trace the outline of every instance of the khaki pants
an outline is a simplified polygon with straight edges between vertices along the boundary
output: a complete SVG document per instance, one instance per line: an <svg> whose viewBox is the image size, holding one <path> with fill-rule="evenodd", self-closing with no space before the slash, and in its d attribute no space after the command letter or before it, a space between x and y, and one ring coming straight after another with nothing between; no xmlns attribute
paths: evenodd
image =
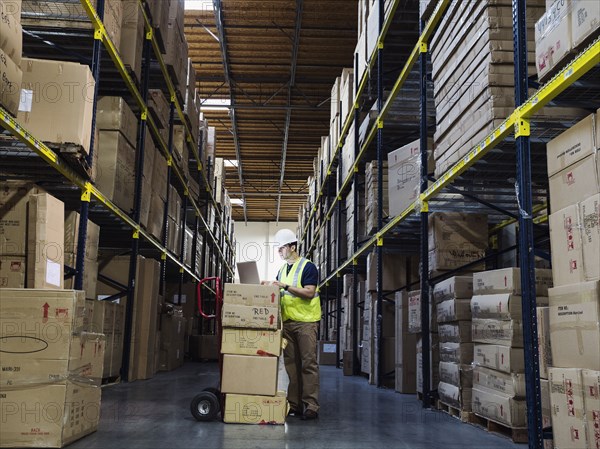
<svg viewBox="0 0 600 449"><path fill-rule="evenodd" d="M287 397L292 409L302 412L306 410L319 411L318 397L319 393L319 369L317 361L317 345L318 323L308 323L292 321L286 321L283 325L283 337L287 339L288 343L284 351L284 361L289 380L289 384Z"/></svg>

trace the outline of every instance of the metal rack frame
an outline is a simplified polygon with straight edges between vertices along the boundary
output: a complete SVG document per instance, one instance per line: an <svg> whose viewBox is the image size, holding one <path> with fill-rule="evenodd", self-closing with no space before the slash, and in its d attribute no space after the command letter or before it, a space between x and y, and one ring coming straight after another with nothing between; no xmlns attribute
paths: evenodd
<svg viewBox="0 0 600 449"><path fill-rule="evenodd" d="M152 24L141 0L136 3L143 13L145 30L144 45L144 74L142 78L143 88L139 90L120 57L103 24L104 0L97 0L97 11L89 0L80 0L93 26L93 48L91 68L96 84L94 98L92 126L95 122L101 59L103 49L107 52L140 112L137 140L134 208L132 217L118 207L90 182L62 160L46 145L37 139L18 123L7 111L0 107L0 124L30 150L39 156L42 161L59 173L70 183L81 191L80 221L75 274L75 288L82 289L85 266L85 244L87 236L87 224L92 197L122 224L128 226L132 231L128 285L117 285L121 292L113 297L128 296L126 312L122 377L126 381L129 365L129 341L131 340L137 257L140 252L140 238L144 239L161 257L161 290L163 294L166 277L166 263L172 264L179 269L179 290L180 294L185 275L198 282L202 276L197 275L196 259L199 225L204 229L203 254L208 250L218 253L221 270L218 274L226 281L231 280L234 273L232 267L235 251L218 205L215 200L209 180L211 175L205 171L199 156L199 145L193 137L176 94L174 86L161 55ZM167 198L163 220L163 240L159 242L140 226L140 208L142 197L142 180L146 127L150 130L167 162ZM170 94L169 142L165 143L158 131L158 127L148 112L147 102L151 67L153 58L158 61L163 78ZM200 190L198 199L191 198L187 177L173 161L173 129L176 113L185 130L185 141L196 161ZM166 249L168 230L167 219L171 181L174 177L183 193L182 222L182 239L179 257ZM194 212L194 251L191 268L185 264L184 255L185 226L188 222L188 211ZM213 206L217 227L210 228L200 210L202 185L205 187L204 201L207 215L209 206ZM90 153L87 157L88 166L92 164L94 137L92 132ZM105 279L115 285L119 284L111 280Z"/></svg>
<svg viewBox="0 0 600 449"><path fill-rule="evenodd" d="M493 227L494 232L509 224L518 222L519 230L518 246L523 292L522 298L525 356L529 448L542 449L545 436L542 430L538 353L532 348L537 348L537 332L534 258L538 253L534 237L534 226L547 221L547 214L536 215L546 208L546 203L533 206L530 139L534 115L552 102L584 75L600 65L600 38L594 41L553 78L528 98L528 93L525 0L512 0L515 53L515 109L509 117L439 178L432 181L427 172L427 70L428 42L451 0L440 0L427 23L420 23L420 36L394 86L386 102L382 105L382 91L378 89L378 116L359 150L358 131L354 137L356 156L350 173L343 181L339 170L338 179L339 189L320 223L316 222L317 212L326 207L326 187L340 156L340 152L352 122L358 126L359 102L373 65L381 66L381 52L394 15L400 1L396 0L388 17L381 23L377 48L371 56L369 66L356 89L354 111L345 122L338 145L314 195L312 209L306 210L302 240L303 251L308 255L315 249L317 240L326 227L329 234L331 216L335 207L341 203L349 186L354 183L354 204L358 205L357 175L360 162L376 137L377 159L379 163L378 208L378 231L362 245L358 245L357 224L357 213L354 214L354 251L344 263L338 259L338 267L327 275L320 285L326 287L335 282L339 293L339 280L344 273L353 274L354 311L359 312L357 275L359 263L370 249L375 248L377 256L377 355L381 355L381 303L386 295L381 290L381 254L385 239L393 243L395 230L415 214L419 214L421 273L420 289L422 298L428 298L431 281L428 272L428 229L429 203L438 200L444 190L451 191L458 179L505 140L514 135L517 160L516 164L518 213L514 214L496 206L495 211L510 217ZM382 205L381 158L383 124L392 104L417 61L419 62L421 100L420 105L420 137L422 153L421 192L419 198L398 216L392 218L384 225L381 220ZM421 317L423 353L430 353L428 301L422 301ZM429 387L429 357L423 357L423 407L430 408L433 397ZM358 314L354 312L353 327L354 372L358 375ZM381 386L383 375L380 364L376 366L377 386ZM383 21L383 0L379 0L380 18ZM378 87L382 81L382 72L376 72ZM343 312L338 302L337 312L338 316ZM326 311L329 301L326 294Z"/></svg>

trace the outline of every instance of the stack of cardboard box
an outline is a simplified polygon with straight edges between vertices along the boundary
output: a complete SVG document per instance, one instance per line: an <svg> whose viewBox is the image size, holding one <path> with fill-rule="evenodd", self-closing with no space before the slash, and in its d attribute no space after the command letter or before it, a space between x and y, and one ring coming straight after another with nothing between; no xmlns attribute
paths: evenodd
<svg viewBox="0 0 600 449"><path fill-rule="evenodd" d="M473 376L472 410L477 414L512 428L526 427L526 404L523 398L524 393L523 380L524 365L521 284L520 271L517 267L476 273L473 276L473 287L474 295L471 301L471 310L473 315L472 336L474 343L474 364L476 365ZM537 303L545 306L548 302L548 290L552 285L552 270L539 269L535 271L536 283Z"/></svg>
<svg viewBox="0 0 600 449"><path fill-rule="evenodd" d="M357 240L358 242L362 241L365 235L365 202L364 183L361 175L356 174L356 182L353 182L347 195L345 200L346 212L346 226L347 252L348 256L354 254L355 234L356 232ZM354 190L358 190L357 198L359 203L355 204L354 199ZM354 218L357 214L357 230L354 229Z"/></svg>
<svg viewBox="0 0 600 449"><path fill-rule="evenodd" d="M97 282L98 272L98 249L100 232L100 228L94 223L88 220L87 227L87 232L85 244L83 287L87 299L96 299ZM76 266L76 259L79 236L80 217L79 213L72 211L65 212L64 227L64 264L74 269ZM74 289L74 276L65 280L65 289Z"/></svg>
<svg viewBox="0 0 600 449"><path fill-rule="evenodd" d="M64 239L64 204L60 201L33 184L15 181L6 181L0 191L0 287L60 289L64 289L64 254L65 250Z"/></svg>
<svg viewBox="0 0 600 449"><path fill-rule="evenodd" d="M225 393L224 423L266 424L284 424L288 408L285 392L278 388L279 359L282 348L282 335L279 308L280 295L278 287L256 285L226 284L224 290L224 300L222 312L222 335L221 348L222 358L221 393ZM254 403L254 407L245 407L250 403Z"/></svg>
<svg viewBox="0 0 600 449"><path fill-rule="evenodd" d="M552 213L549 218L554 280L555 287L549 290L549 323L552 359L548 372L550 387L554 441L556 447L571 447L575 448L594 447L599 445L598 425L600 413L597 394L600 365L600 353L598 349L600 338L600 261L598 257L600 245L599 194L600 164L599 160L597 119L590 116L552 141L548 145L548 170L550 177L551 198L550 203Z"/></svg>
<svg viewBox="0 0 600 449"><path fill-rule="evenodd" d="M481 259L485 256L485 251L488 246L488 233L487 216L483 214L466 214L455 212L449 213L433 213L429 218L429 270L430 276L438 275L446 271L457 269ZM483 262L471 267L466 271L475 271L485 268Z"/></svg>
<svg viewBox="0 0 600 449"><path fill-rule="evenodd" d="M353 277L350 273L343 276L342 314L341 333L339 337L340 343L340 351L351 350L353 346L354 337L353 330L354 314L357 312L356 305L360 300L359 298L365 298L365 281L363 276L358 275L358 290L356 298L353 288ZM360 321L363 316L359 316L358 339L359 345L362 340L362 326Z"/></svg>
<svg viewBox="0 0 600 449"><path fill-rule="evenodd" d="M557 0L553 1L546 1L546 11L536 24L535 31L536 66L538 77L541 81L547 80L571 59L574 50L583 48L585 44L597 36L600 29L600 4L594 1L580 0Z"/></svg>
<svg viewBox="0 0 600 449"><path fill-rule="evenodd" d="M0 0L0 106L4 107L10 114L16 115L19 107L21 85L22 79L21 63L22 51L21 2L5 0Z"/></svg>
<svg viewBox="0 0 600 449"><path fill-rule="evenodd" d="M417 361L416 351L417 343L417 335L409 332L409 299L406 291L401 291L395 293L395 391L405 394L412 394L416 393L416 382L417 375L416 371Z"/></svg>
<svg viewBox="0 0 600 449"><path fill-rule="evenodd" d="M470 303L473 291L473 276L457 276L435 285L433 289L433 299L437 306L437 317L440 348L451 343L461 345L471 344L471 312ZM441 402L464 411L471 411L471 404L473 380L473 370L470 359L465 363L455 359L451 361L447 360L440 360L438 392Z"/></svg>
<svg viewBox="0 0 600 449"><path fill-rule="evenodd" d="M101 390L100 385L102 374L106 340L103 334L87 332L85 325L85 297L83 292L68 290L4 289L0 295L0 350L2 354L0 362L0 407L2 411L2 431L0 437L0 447L62 447L96 430L100 414Z"/></svg>
<svg viewBox="0 0 600 449"><path fill-rule="evenodd" d="M404 210L418 199L420 193L421 181L421 158L420 141L416 140L388 154L388 168L389 212L390 216L399 216ZM434 168L434 163L432 151L428 151L428 173L433 172ZM433 148L433 141L428 141L429 148Z"/></svg>
<svg viewBox="0 0 600 449"><path fill-rule="evenodd" d="M373 161L366 164L365 185L365 212L366 234L371 235L376 232L378 225L378 208L379 204L378 189L378 170L377 161ZM390 206L389 201L388 176L388 162L384 160L382 170L383 170L382 185L383 196L382 209L382 217L384 220L389 217Z"/></svg>
<svg viewBox="0 0 600 449"><path fill-rule="evenodd" d="M183 365L185 353L185 338L188 320L184 315L182 307L169 304L164 309L160 316L160 340L159 371L171 371L177 369Z"/></svg>

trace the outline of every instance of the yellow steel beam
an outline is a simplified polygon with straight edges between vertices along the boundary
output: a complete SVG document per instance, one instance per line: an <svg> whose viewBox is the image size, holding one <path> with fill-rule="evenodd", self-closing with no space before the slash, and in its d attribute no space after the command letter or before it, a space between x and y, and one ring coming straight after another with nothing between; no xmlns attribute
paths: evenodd
<svg viewBox="0 0 600 449"><path fill-rule="evenodd" d="M506 227L512 224L517 222L517 219L512 218L503 221L494 226L489 232L493 234ZM536 214L546 209L547 207L547 203L543 203L537 205L533 207L532 212L534 214ZM534 221L535 223L535 218Z"/></svg>

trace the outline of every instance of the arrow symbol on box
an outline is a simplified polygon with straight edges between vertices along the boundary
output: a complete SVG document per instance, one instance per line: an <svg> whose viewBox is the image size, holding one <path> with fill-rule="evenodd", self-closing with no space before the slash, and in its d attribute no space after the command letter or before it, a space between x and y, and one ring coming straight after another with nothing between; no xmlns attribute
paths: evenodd
<svg viewBox="0 0 600 449"><path fill-rule="evenodd" d="M275 303L275 297L276 297L275 293L272 293L271 297L272 301L272 303Z"/></svg>
<svg viewBox="0 0 600 449"><path fill-rule="evenodd" d="M275 319L274 315L271 315L270 318L270 324L271 326L274 322L274 318Z"/></svg>
<svg viewBox="0 0 600 449"><path fill-rule="evenodd" d="M46 303L42 306L43 308L43 321L44 323L47 322L48 318L48 313L49 307L50 307L48 303Z"/></svg>

